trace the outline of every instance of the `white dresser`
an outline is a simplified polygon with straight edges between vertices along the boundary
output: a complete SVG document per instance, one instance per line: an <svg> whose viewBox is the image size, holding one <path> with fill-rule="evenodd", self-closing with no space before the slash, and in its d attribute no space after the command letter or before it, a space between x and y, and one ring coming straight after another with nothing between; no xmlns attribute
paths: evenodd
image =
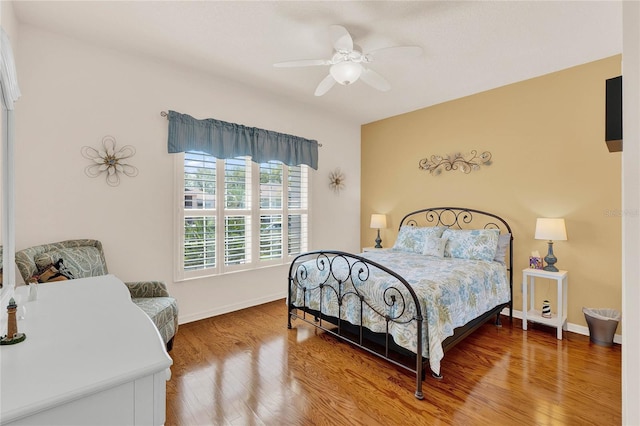
<svg viewBox="0 0 640 426"><path fill-rule="evenodd" d="M24 303L27 299L26 288L16 287L16 298L20 298L26 309L25 318L18 321L18 331L26 334L26 340L16 345L0 346L0 425L162 425L165 421L166 395L166 382L169 378L172 361L155 326L144 312L131 302L129 291L122 281L112 275L38 285L38 300ZM6 322L0 334L6 334Z"/></svg>

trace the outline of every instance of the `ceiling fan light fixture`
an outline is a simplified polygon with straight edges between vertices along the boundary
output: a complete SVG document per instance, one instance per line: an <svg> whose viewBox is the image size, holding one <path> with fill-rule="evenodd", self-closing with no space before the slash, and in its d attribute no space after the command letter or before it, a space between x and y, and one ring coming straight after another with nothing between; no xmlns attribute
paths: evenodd
<svg viewBox="0 0 640 426"><path fill-rule="evenodd" d="M348 85L358 80L362 72L362 68L361 64L353 62L347 61L343 61L345 62L340 62L331 66L330 73L337 82L342 85Z"/></svg>
<svg viewBox="0 0 640 426"><path fill-rule="evenodd" d="M344 85L350 85L358 80L382 92L390 90L391 86L385 78L370 68L369 64L373 62L384 61L394 62L405 57L412 57L422 54L422 48L415 46L393 46L379 49L368 52L363 52L360 47L353 43L353 39L346 28L340 25L330 25L329 30L333 44L333 53L330 59L311 59L280 62L273 65L277 67L293 67L330 66L329 73L320 81L314 93L315 96L323 96L337 83Z"/></svg>

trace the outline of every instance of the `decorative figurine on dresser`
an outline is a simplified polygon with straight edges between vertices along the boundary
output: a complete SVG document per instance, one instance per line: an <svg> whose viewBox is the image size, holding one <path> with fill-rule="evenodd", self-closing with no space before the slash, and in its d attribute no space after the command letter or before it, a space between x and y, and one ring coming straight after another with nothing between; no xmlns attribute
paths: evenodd
<svg viewBox="0 0 640 426"><path fill-rule="evenodd" d="M16 315L17 305L14 299L15 298L11 298L7 307L7 312L8 316L7 323L8 330L7 331L7 335L3 336L0 340L0 345L9 345L18 343L23 341L26 339L26 335L23 333L18 333Z"/></svg>

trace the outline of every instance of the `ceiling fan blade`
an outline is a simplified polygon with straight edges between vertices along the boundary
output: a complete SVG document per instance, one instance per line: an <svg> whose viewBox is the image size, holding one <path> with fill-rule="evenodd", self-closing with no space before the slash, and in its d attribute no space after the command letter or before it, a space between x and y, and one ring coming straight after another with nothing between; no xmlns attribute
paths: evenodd
<svg viewBox="0 0 640 426"><path fill-rule="evenodd" d="M361 75L360 74L360 79L367 84L376 89L384 92L390 90L391 87L389 83L386 79L376 72L368 68L364 68Z"/></svg>
<svg viewBox="0 0 640 426"><path fill-rule="evenodd" d="M344 26L337 25L333 25L329 26L331 38L333 42L334 49L339 52L351 52L353 49L353 40L351 36Z"/></svg>
<svg viewBox="0 0 640 426"><path fill-rule="evenodd" d="M422 48L417 46L395 46L375 50L367 53L365 56L369 61L374 60L379 61L386 60L390 61L419 56L422 54Z"/></svg>
<svg viewBox="0 0 640 426"><path fill-rule="evenodd" d="M315 91L314 95L317 96L321 96L328 92L335 84L336 82L334 78L333 78L331 74L329 74L320 82Z"/></svg>
<svg viewBox="0 0 640 426"><path fill-rule="evenodd" d="M310 60L301 60L289 61L281 62L273 64L274 67L298 67L315 66L328 65L330 61L321 59L312 59Z"/></svg>

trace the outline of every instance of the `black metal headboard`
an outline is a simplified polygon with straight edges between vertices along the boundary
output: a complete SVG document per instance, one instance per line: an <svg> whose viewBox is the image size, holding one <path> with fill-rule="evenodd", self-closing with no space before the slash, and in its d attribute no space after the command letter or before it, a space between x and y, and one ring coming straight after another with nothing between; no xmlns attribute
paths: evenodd
<svg viewBox="0 0 640 426"><path fill-rule="evenodd" d="M511 304L513 301L513 234L509 225L504 219L494 214L469 208L453 207L434 207L419 210L409 213L402 218L398 229L404 225L411 226L444 226L459 229L498 229L501 234L509 233L511 235L509 245L507 265L511 290ZM514 309L511 305L510 310Z"/></svg>
<svg viewBox="0 0 640 426"><path fill-rule="evenodd" d="M509 224L502 218L494 214L478 210L468 208L452 207L433 207L419 210L406 214L400 223L399 228L404 225L415 226L442 226L451 227L459 229L498 229L502 233L512 233Z"/></svg>

